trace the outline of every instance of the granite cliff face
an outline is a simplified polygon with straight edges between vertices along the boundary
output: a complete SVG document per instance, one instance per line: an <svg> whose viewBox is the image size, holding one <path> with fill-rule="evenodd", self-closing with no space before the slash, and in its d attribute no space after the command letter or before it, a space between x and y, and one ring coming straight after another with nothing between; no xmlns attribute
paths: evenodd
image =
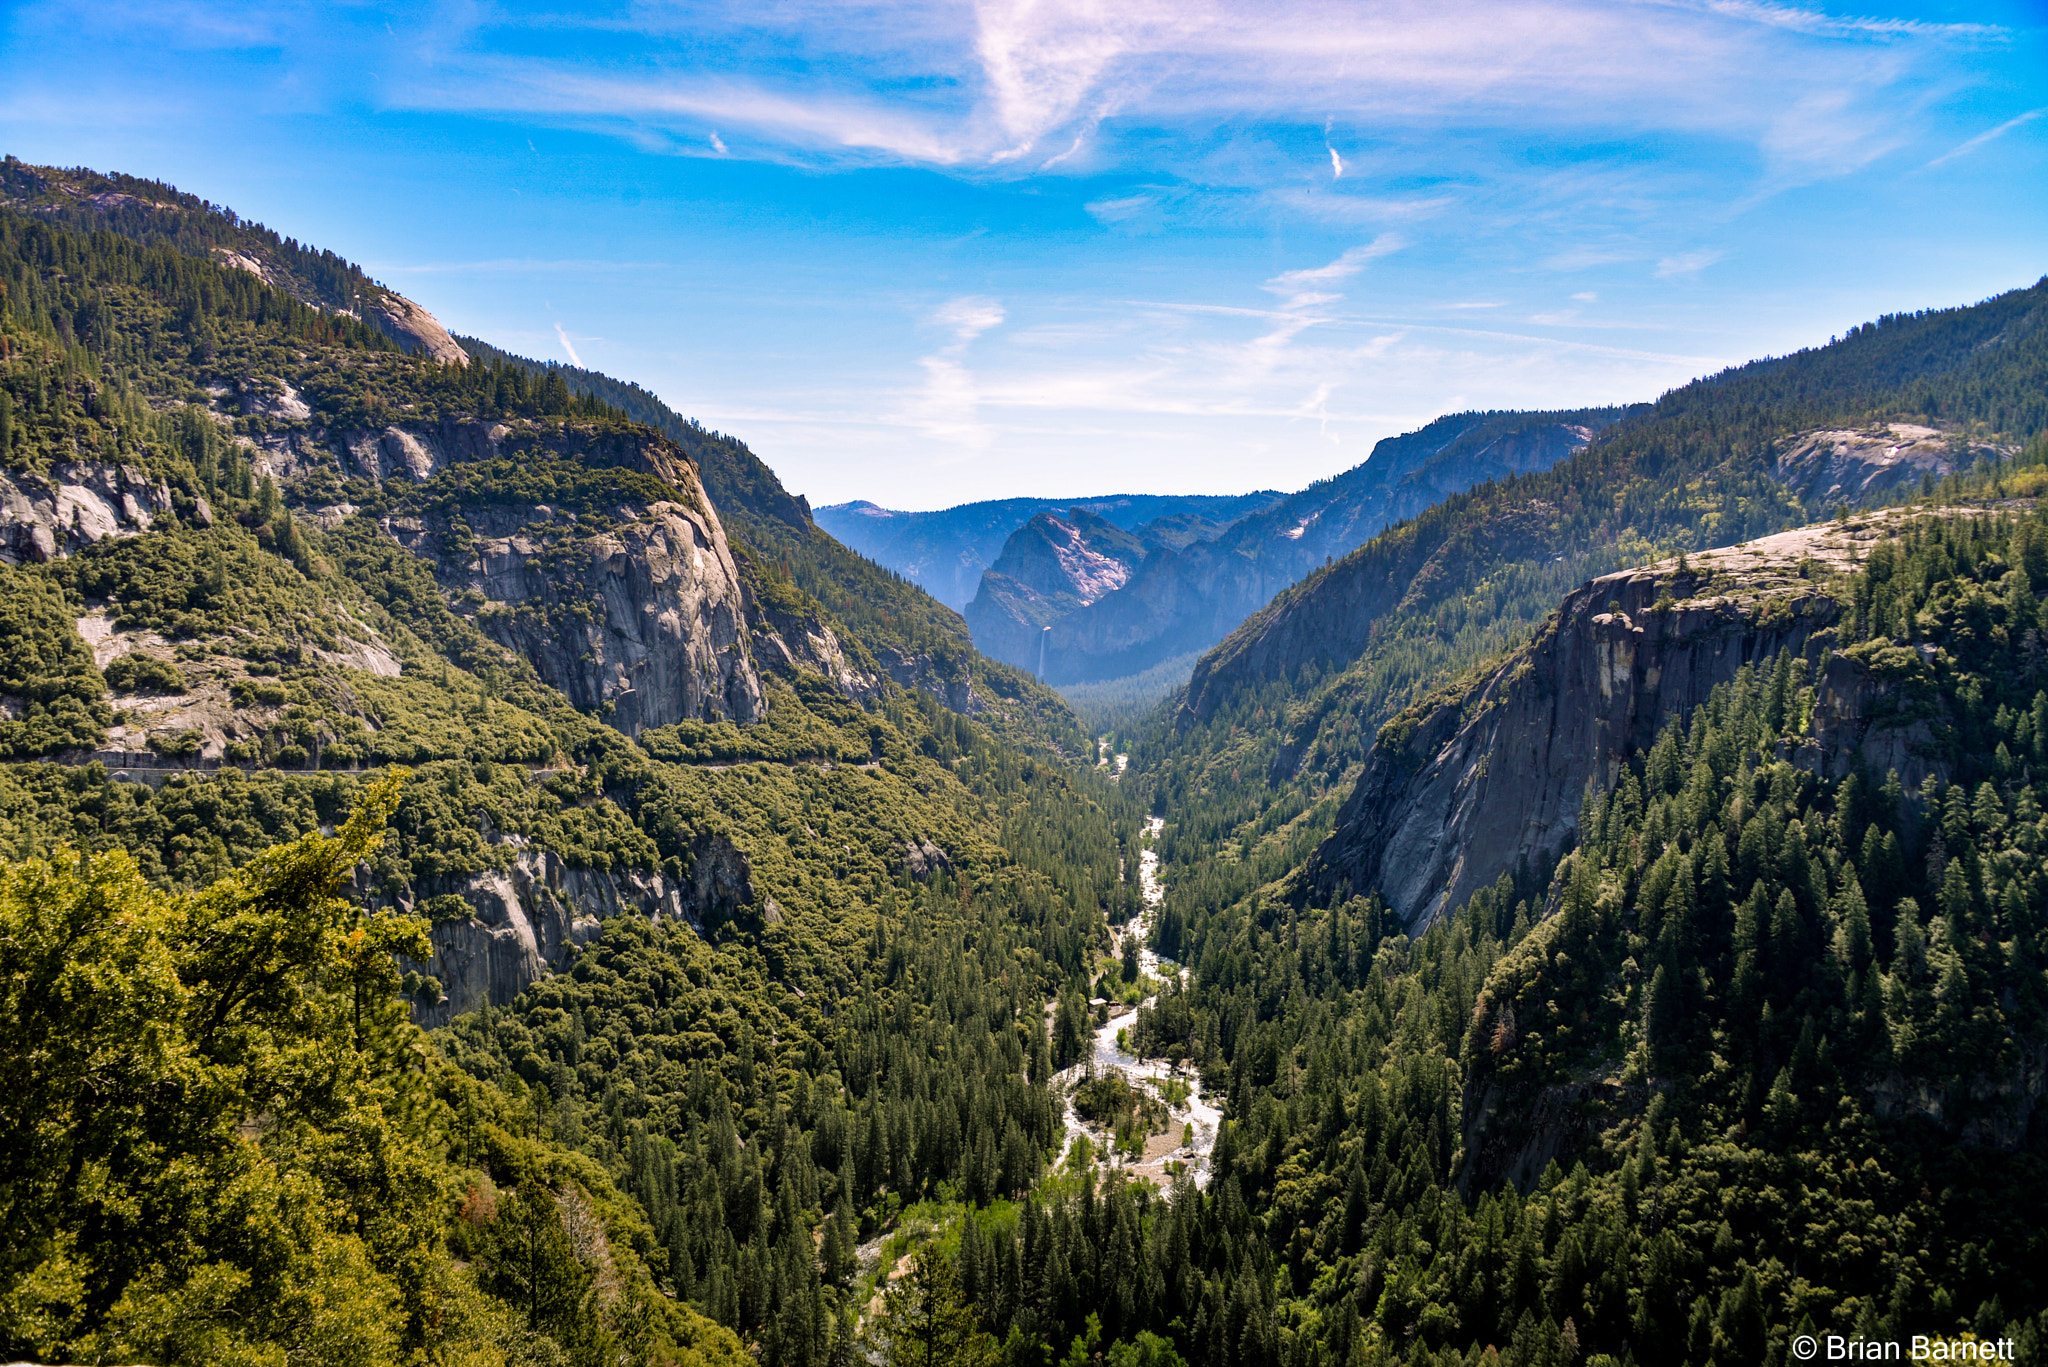
<svg viewBox="0 0 2048 1367"><path fill-rule="evenodd" d="M709 505L661 502L638 509L636 519L595 535L583 535L548 507L474 509L462 523L474 539L464 544L452 518L385 517L378 524L384 533L435 566L442 586L475 603L475 621L488 636L527 658L544 681L558 688L579 707L610 708L609 720L626 734L683 720L757 721L764 712L761 684L748 650L747 609L729 549Z"/></svg>
<svg viewBox="0 0 2048 1367"><path fill-rule="evenodd" d="M1891 421L1862 429L1816 429L1799 433L1777 443L1772 453L1771 474L1813 508L1856 506L1887 494L1908 491L1926 479L1938 479L1982 456L1996 459L2014 454L2014 448L1969 439L1922 425Z"/></svg>
<svg viewBox="0 0 2048 1367"><path fill-rule="evenodd" d="M472 908L468 918L440 918L430 932L435 955L429 964L408 964L409 970L438 980L443 996L433 1005L415 997L412 1018L424 1028L434 1028L485 1004L505 1006L533 982L562 967L573 950L596 936L604 919L619 915L679 918L698 928L745 913L756 901L748 861L724 835L706 833L695 842L691 871L679 881L654 870L580 870L517 836L497 835L493 841L514 851L506 868L457 880L434 880L399 898L398 905L409 912L428 898L455 896Z"/></svg>
<svg viewBox="0 0 2048 1367"><path fill-rule="evenodd" d="M452 493L417 513L383 514L378 530L432 566L441 585L489 637L530 660L541 677L580 707L601 709L626 734L683 720L757 721L766 708L749 638L759 618L694 464L674 444L647 434L557 432L544 436L528 424L446 421L327 433L295 432L266 437L252 454L257 471L291 482L324 470L385 485L421 485L462 465L502 459L536 462L573 460L650 475L670 498L614 499L596 519L545 504L511 502L498 493ZM309 520L331 530L358 513L345 502L316 509ZM836 643L823 652L782 649L781 655L822 670L837 653Z"/></svg>
<svg viewBox="0 0 2048 1367"><path fill-rule="evenodd" d="M0 563L46 563L106 537L133 535L148 529L154 519L173 508L170 488L132 465L84 462L56 465L45 477L18 471L0 472ZM211 522L211 512L201 502L192 510L202 526Z"/></svg>
<svg viewBox="0 0 2048 1367"><path fill-rule="evenodd" d="M1601 576L1570 595L1529 646L1477 681L1414 706L1384 728L1332 832L1300 874L1303 893L1326 900L1378 889L1394 911L1415 929L1456 908L1503 873L1557 854L1572 841L1586 789L1612 784L1629 752L1650 745L1666 723L1689 712L1745 665L1771 661L1782 650L1826 662L1814 683L1812 718L1805 738L1785 755L1794 764L1838 778L1858 762L1879 775L1893 769L1908 787L1944 769L1927 755L1931 732L1903 702L1912 684L1904 662L1825 653L1840 609L1820 583L1827 566L1845 564L1908 512L1803 529L1693 557L1685 571L1672 562Z"/></svg>
<svg viewBox="0 0 2048 1367"><path fill-rule="evenodd" d="M1120 528L1082 507L1059 513L1039 513L1009 538L1000 557L982 575L979 589L964 614L978 650L1027 670L1035 670L1044 628L1124 586L1155 544Z"/></svg>

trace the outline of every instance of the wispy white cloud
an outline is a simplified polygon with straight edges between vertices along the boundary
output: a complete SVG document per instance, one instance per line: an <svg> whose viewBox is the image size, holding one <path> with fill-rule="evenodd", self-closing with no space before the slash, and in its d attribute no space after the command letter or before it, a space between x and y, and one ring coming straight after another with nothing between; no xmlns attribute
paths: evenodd
<svg viewBox="0 0 2048 1367"><path fill-rule="evenodd" d="M1898 122L1874 112L1857 89L1838 88L1805 94L1776 114L1759 142L1771 166L1764 188L1775 189L1842 175L1858 170L1903 145L1907 139Z"/></svg>
<svg viewBox="0 0 2048 1367"><path fill-rule="evenodd" d="M1371 242L1350 248L1332 261L1320 267L1299 269L1282 273L1265 282L1263 289L1287 298L1287 307L1292 309L1304 308L1343 297L1326 292L1328 288L1359 273L1372 261L1401 249L1407 243L1395 233L1382 233Z"/></svg>
<svg viewBox="0 0 2048 1367"><path fill-rule="evenodd" d="M1151 194L1136 194L1088 202L1084 207L1091 216L1104 223L1119 223L1128 221L1155 207L1159 202L1157 197Z"/></svg>
<svg viewBox="0 0 2048 1367"><path fill-rule="evenodd" d="M553 325L557 337L562 348L572 365L581 367L583 363L571 339L559 321Z"/></svg>
<svg viewBox="0 0 2048 1367"><path fill-rule="evenodd" d="M421 81L404 100L411 107L447 110L482 109L573 118L615 118L654 123L681 118L753 129L755 155L774 155L776 144L881 156L885 159L949 167L986 154L971 136L942 120L859 91L831 93L784 93L767 84L731 76L659 77L596 75L559 65L490 59L471 69ZM732 141L720 137L725 154L730 154Z"/></svg>
<svg viewBox="0 0 2048 1367"><path fill-rule="evenodd" d="M1928 162L1925 169L1930 169L1966 155L2002 136L2048 113L2048 106L2042 106L2025 112L1967 140L1940 156Z"/></svg>
<svg viewBox="0 0 2048 1367"><path fill-rule="evenodd" d="M1417 222L1439 216L1458 203L1454 195L1394 196L1344 192L1333 185L1309 186L1292 185L1274 188L1258 196L1255 202L1264 213L1280 210L1292 217L1326 225L1350 227L1372 227Z"/></svg>
<svg viewBox="0 0 2048 1367"><path fill-rule="evenodd" d="M1004 323L1007 314L998 300L983 296L961 296L946 301L929 315L929 323L947 335L947 339L937 350L918 359L924 378L921 389L912 397L905 418L929 438L952 451L957 458L967 458L986 450L993 436L980 414L983 399L976 378L966 365L965 357L974 340Z"/></svg>
<svg viewBox="0 0 2048 1367"><path fill-rule="evenodd" d="M1084 0L978 0L975 45L993 121L1006 145L990 150L989 159L999 163L1023 156L1054 130L1064 127L1095 96L1112 63L1145 41L1145 32L1168 17L1138 0L1111 8Z"/></svg>
<svg viewBox="0 0 2048 1367"><path fill-rule="evenodd" d="M1706 268L1724 259L1726 253L1719 250L1705 249L1665 257L1660 260L1654 272L1657 278L1663 279L1695 276Z"/></svg>
<svg viewBox="0 0 2048 1367"><path fill-rule="evenodd" d="M740 156L859 155L1004 175L1101 166L1166 146L1201 147L1211 133L1247 121L1317 120L1384 131L1417 124L1468 131L1511 117L1517 130L1625 126L1747 141L1778 161L1825 175L1894 144L1916 117L1911 104L1876 97L1924 67L1930 53L2003 41L2003 31L1984 26L1841 18L1797 6L1742 0L1652 0L1638 4L1545 0L1500 7L1489 0L1398 0L1366 7L1294 0L1252 5L1222 0L974 0L912 2L897 6L643 4L621 18L559 20L662 42L688 36L717 62L694 58L688 48L631 64L492 54L482 23L471 40L442 43L429 63L391 76L385 97L396 105L521 111L657 124L691 119ZM1353 162L1328 143L1332 181L1353 179Z"/></svg>
<svg viewBox="0 0 2048 1367"><path fill-rule="evenodd" d="M1085 142L1085 134L1077 133L1067 148L1044 161L1039 167L1039 171L1045 171L1069 161L1079 155Z"/></svg>
<svg viewBox="0 0 2048 1367"><path fill-rule="evenodd" d="M976 338L1003 323L1007 315L999 300L983 296L962 296L947 301L930 315L933 324L951 333L953 339L946 349L948 353L956 354L963 351Z"/></svg>
<svg viewBox="0 0 2048 1367"><path fill-rule="evenodd" d="M1614 247L1581 244L1568 247L1547 256L1539 263L1543 269L1566 273L1577 272L1601 266L1621 263L1640 258L1640 254Z"/></svg>
<svg viewBox="0 0 2048 1367"><path fill-rule="evenodd" d="M1912 38L1937 38L1996 41L2008 37L2008 31L1998 26L1969 23L1941 23L1919 20L1830 15L1817 10L1745 0L1711 0L1703 8L1720 15L1810 35L1889 39Z"/></svg>

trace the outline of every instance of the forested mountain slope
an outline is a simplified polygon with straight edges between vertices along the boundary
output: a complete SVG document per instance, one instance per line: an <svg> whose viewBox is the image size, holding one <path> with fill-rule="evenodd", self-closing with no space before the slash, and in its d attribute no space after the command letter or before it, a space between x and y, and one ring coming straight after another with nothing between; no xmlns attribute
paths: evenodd
<svg viewBox="0 0 2048 1367"><path fill-rule="evenodd" d="M1258 1271L1215 1306L1209 1361L1781 1362L1797 1335L2008 1339L2021 1360L2042 1351L2048 1138L2039 1113L2048 1055L2042 725L2048 721L2039 583L2048 523L2030 498L2048 484L2048 448L1948 487L1924 510L1864 527L1858 555L1781 559L1724 639L1740 664L1724 682L1676 677L1674 703L1653 714L1593 685L1554 702L1558 710L1613 720L1606 770L1580 797L1577 846L1554 871L1506 872L1412 936L1368 889L1338 900L1311 886L1227 901L1192 868L1170 883L1161 945L1193 966L1183 988L1140 1015L1140 1048L1226 1061L1233 1099L1212 1182L1220 1243ZM1520 762L1515 699L1480 690L1464 698L1465 736L1485 736L1466 774ZM1382 736L1390 761L1427 742L1445 701ZM1698 615L1663 577L1676 601L1626 611ZM1549 692L1512 670L1496 685ZM1185 1267L1180 1245L1154 1266Z"/></svg>
<svg viewBox="0 0 2048 1367"><path fill-rule="evenodd" d="M2048 281L1965 308L1884 317L1827 346L1731 370L1676 391L1610 428L1582 452L1550 468L1448 498L1279 595L1200 661L1180 704L1131 750L1156 807L1177 814L1165 848L1226 902L1297 869L1329 831L1380 727L1413 700L1526 643L1561 599L1594 577L1689 550L1734 544L1802 524L1847 497L1888 499L1955 468L2010 456L2048 424ZM1814 457L1824 450L1835 474L1817 482Z"/></svg>
<svg viewBox="0 0 2048 1367"><path fill-rule="evenodd" d="M9 156L0 161L0 204L83 233L109 229L146 244L167 246L184 255L203 257L252 274L304 303L364 320L407 349L449 364L465 365L468 357L437 320L423 308L368 277L359 267L330 251L309 247L164 183L76 168L33 167Z"/></svg>
<svg viewBox="0 0 2048 1367"><path fill-rule="evenodd" d="M1113 918L1134 902L1136 820L1112 785L1057 759L1089 748L1056 696L974 654L956 614L825 537L737 442L685 431L708 460L545 368L488 354L445 364L176 234L129 229L162 209L117 203L79 221L0 209L0 440L8 564L0 568L0 852L10 865L7 1065L23 1126L55 1145L4 1178L19 1239L0 1271L0 1347L48 1359L562 1362L715 1360L738 1341L662 1295L677 1289L781 1363L852 1351L843 1274L789 1263L826 1226L871 1233L885 1206L819 1138L870 1118L892 1134L957 1089L970 1045L1018 1067L957 1140L879 1168L893 1203L917 1199L994 1150L1003 1181L1029 1185L1047 1162L1050 1064L1079 1048L1078 1007L1047 1032L1043 1003L1086 978ZM130 1135L77 1108L73 1066L40 1045L68 972L138 985L128 1015L71 1030L157 1095ZM205 986L212 921L251 889L237 935L304 935L248 980L262 1007L229 1043ZM182 1200L139 1235L129 1193L72 1186L65 1158L118 1167L136 1143L195 1174L178 1192L142 1171L133 1200ZM309 1214L267 1242L235 1242L236 1174L261 1169ZM265 891L265 850L335 828L364 802L377 818L284 892ZM973 1027L950 1014L959 954L902 958L922 942L981 945L986 965ZM290 1061L366 1050L382 1061L325 1069L338 1091L287 1097ZM583 1005L581 983L620 954L632 957L631 993ZM472 1008L501 1013L438 1045L402 1020L436 1025ZM146 907L152 942L123 938L127 906ZM700 1158L734 1185L674 1184ZM104 970L50 916L105 942ZM120 1061L150 1038L178 1040L170 1057ZM652 983L666 1014L650 1017L631 998ZM401 1080L424 1058L433 1096ZM736 500L728 531L711 470Z"/></svg>

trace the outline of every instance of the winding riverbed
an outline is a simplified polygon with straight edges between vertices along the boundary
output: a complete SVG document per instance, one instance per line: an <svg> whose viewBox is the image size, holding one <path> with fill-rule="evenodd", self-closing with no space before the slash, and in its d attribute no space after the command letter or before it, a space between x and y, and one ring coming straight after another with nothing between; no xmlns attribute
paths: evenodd
<svg viewBox="0 0 2048 1367"><path fill-rule="evenodd" d="M1137 1008L1120 1006L1097 1031L1091 1057L1055 1077L1064 1099L1066 1140L1061 1158L1070 1155L1076 1140L1086 1135L1099 1162L1169 1186L1174 1165L1187 1171L1196 1185L1204 1186L1221 1116L1192 1067L1176 1067L1163 1060L1141 1060L1121 1047L1122 1031L1136 1023ZM1133 1161L1113 1152L1107 1128L1081 1120L1074 1109L1070 1093L1091 1069L1094 1075L1119 1072L1134 1086L1166 1102L1165 1081L1175 1079L1189 1091L1180 1105L1167 1105L1170 1118L1166 1133L1149 1137L1142 1157ZM1128 925L1112 932L1112 957L1120 955L1125 936L1138 937L1141 976L1159 980L1179 969L1169 961L1161 961L1145 942L1163 896L1155 843L1164 821L1156 817L1148 820L1139 873L1144 911ZM1191 1131L1191 1143L1182 1141Z"/></svg>

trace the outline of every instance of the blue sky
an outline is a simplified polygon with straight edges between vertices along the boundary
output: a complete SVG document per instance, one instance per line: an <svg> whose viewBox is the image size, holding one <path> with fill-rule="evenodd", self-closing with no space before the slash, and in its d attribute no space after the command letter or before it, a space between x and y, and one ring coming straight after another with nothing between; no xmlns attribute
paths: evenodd
<svg viewBox="0 0 2048 1367"><path fill-rule="evenodd" d="M2048 4L1802 6L1752 0L1381 4L1112 0L854 4L190 3L16 3L0 19L0 151L158 177L356 260L463 332L642 382L684 413L741 436L814 504L860 498L915 509L999 496L1294 488L1362 461L1375 440L1461 408L1568 407L1645 398L1723 365L1820 341L1878 313L1972 301L2048 273Z"/></svg>

